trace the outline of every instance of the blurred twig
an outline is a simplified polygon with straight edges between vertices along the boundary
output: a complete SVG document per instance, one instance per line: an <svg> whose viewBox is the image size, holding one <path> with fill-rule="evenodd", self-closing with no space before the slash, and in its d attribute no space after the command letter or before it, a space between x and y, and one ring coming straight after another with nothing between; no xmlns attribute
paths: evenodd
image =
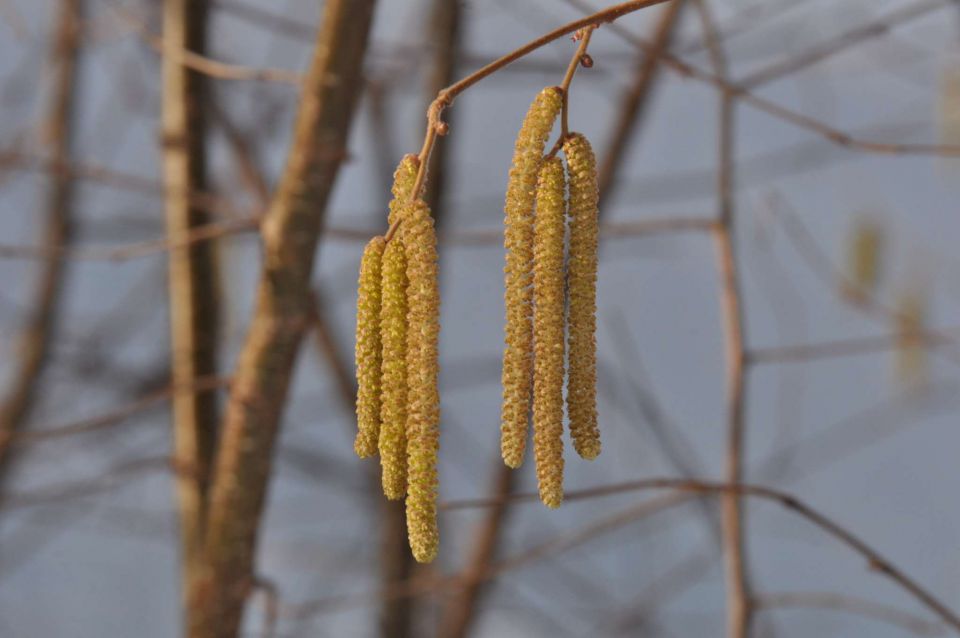
<svg viewBox="0 0 960 638"><path fill-rule="evenodd" d="M52 254L47 256L38 274L25 324L18 339L18 356L12 382L0 405L0 436L7 438L23 427L35 403L41 376L50 356L50 346L60 320L62 291L66 275L66 261L62 255ZM84 7L81 0L62 0L50 55L53 81L45 133L53 162L69 163L72 157L76 130L77 73L82 37L80 23ZM74 184L69 175L53 174L49 182L43 232L43 246L48 247L68 246L72 238L74 198ZM0 491L5 490L11 466L10 448L3 445L0 449Z"/></svg>

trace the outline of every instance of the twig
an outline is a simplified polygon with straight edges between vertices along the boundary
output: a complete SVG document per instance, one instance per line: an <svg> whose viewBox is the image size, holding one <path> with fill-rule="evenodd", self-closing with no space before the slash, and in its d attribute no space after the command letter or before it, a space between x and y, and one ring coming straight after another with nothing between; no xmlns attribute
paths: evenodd
<svg viewBox="0 0 960 638"><path fill-rule="evenodd" d="M848 133L833 127L819 120L802 114L751 93L748 89L738 84L726 81L715 74L701 70L685 62L666 50L662 55L663 65L685 78L691 78L710 85L722 93L726 94L778 119L823 137L832 143L849 149L863 152L884 154L960 156L960 145L912 144L886 143L857 138ZM648 51L652 50L652 45L615 24L611 24L609 30L637 48ZM591 7L581 0L563 0L569 4L585 12L593 11Z"/></svg>
<svg viewBox="0 0 960 638"><path fill-rule="evenodd" d="M509 504L505 499L500 506L491 508L486 517L478 526L474 535L469 558L456 578L462 586L447 604L442 614L438 635L442 638L463 638L469 635L470 628L473 622L482 592L482 578L492 562L497 550L508 513ZM501 455L496 453L493 465L493 484L491 493L495 498L508 496L512 490L514 478L514 471L502 462Z"/></svg>
<svg viewBox="0 0 960 638"><path fill-rule="evenodd" d="M717 267L721 281L720 299L723 318L727 393L727 435L724 476L729 484L741 483L743 476L746 418L745 414L747 375L741 284L735 249L735 152L734 147L735 103L731 94L723 93L720 98L717 187L718 223L714 235L717 258ZM727 638L746 638L749 634L752 614L746 551L745 516L741 500L736 492L724 495L721 509L722 539L726 576L727 610ZM702 21L704 38L715 74L726 83L728 76L726 56L718 38L711 14L705 0L695 0Z"/></svg>
<svg viewBox="0 0 960 638"><path fill-rule="evenodd" d="M750 89L761 86L795 73L871 38L877 37L888 32L895 26L918 18L951 5L944 0L929 0L904 7L865 24L860 25L811 50L768 65L740 80L740 86Z"/></svg>
<svg viewBox="0 0 960 638"><path fill-rule="evenodd" d="M942 625L896 608L845 594L824 592L786 592L756 595L754 603L757 609L798 608L825 609L845 612L884 622L901 628L914 634L937 636L946 634L946 628Z"/></svg>
<svg viewBox="0 0 960 638"><path fill-rule="evenodd" d="M791 494L763 486L746 484L728 484L705 481L665 478L650 478L565 493L565 502L570 502L638 491L661 490L673 490L692 493L723 495L730 493L774 502L805 519L864 558L871 569L893 581L960 634L960 617L933 594L924 588L853 533L811 507ZM493 507L500 499L472 499L441 503L440 508L444 511ZM537 493L521 493L506 498L514 502L533 503L538 499Z"/></svg>
<svg viewBox="0 0 960 638"><path fill-rule="evenodd" d="M427 125L423 145L419 154L420 164L415 184L411 192L411 198L418 197L424 182L431 151L437 136L441 131L446 134L446 128L440 118L443 111L450 106L459 94L504 67L538 49L558 39L587 27L595 27L601 24L613 22L621 16L670 0L634 0L612 6L581 19L567 23L488 64L459 81L442 90L427 110ZM399 220L388 231L385 236L386 242L392 238L399 224Z"/></svg>
<svg viewBox="0 0 960 638"><path fill-rule="evenodd" d="M191 474L177 476L175 481L180 520L182 596L187 597L191 582L200 574L203 526L207 505L207 493L214 450L218 415L218 396L214 393L199 393L188 390L198 379L216 374L219 316L217 271L213 244L208 241L170 249L168 257L168 278L171 350L171 381L174 388L172 418L174 456L180 465L193 468ZM187 193L205 191L207 179L206 152L206 119L203 104L208 96L205 78L185 67L176 56L163 56L162 79L163 172L167 190L165 212L167 234L171 242L178 242L209 223L209 214L191 205ZM163 4L163 45L165 50L205 51L209 5L207 0L169 0ZM188 614L193 611L189 605L184 605Z"/></svg>
<svg viewBox="0 0 960 638"><path fill-rule="evenodd" d="M28 317L18 339L18 355L11 385L0 405L0 437L8 438L23 427L34 405L41 376L50 356L50 345L60 321L62 291L66 273L66 262L61 255L49 255L43 264L34 289ZM56 163L69 163L74 152L78 61L82 38L80 23L84 6L81 0L61 0L59 12L59 19L51 49L51 64L54 70L46 133L50 143L50 153ZM67 175L53 175L50 179L43 231L44 247L67 246L72 240L74 193L73 180ZM0 447L0 490L5 489L11 465L9 447Z"/></svg>
<svg viewBox="0 0 960 638"><path fill-rule="evenodd" d="M263 262L256 308L240 353L223 422L211 487L204 547L207 570L189 596L195 615L188 632L189 638L232 638L237 632L251 578L257 535L271 470L272 455L295 358L311 317L309 284L324 213L340 164L362 78L362 65L375 0L331 0L326 3L310 69L308 73L285 170L263 223Z"/></svg>

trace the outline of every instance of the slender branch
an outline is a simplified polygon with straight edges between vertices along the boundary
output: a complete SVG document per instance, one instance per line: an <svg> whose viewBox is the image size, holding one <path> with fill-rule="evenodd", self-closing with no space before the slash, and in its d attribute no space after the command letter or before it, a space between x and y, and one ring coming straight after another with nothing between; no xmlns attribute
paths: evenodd
<svg viewBox="0 0 960 638"><path fill-rule="evenodd" d="M271 471L272 455L295 359L312 314L309 284L326 205L341 162L361 82L363 61L375 0L331 0L325 4L311 67L307 75L286 167L262 226L264 257L255 311L235 370L214 469L205 534L205 573L191 592L190 603L194 613L189 638L233 638L239 629L244 603L251 586L258 531Z"/></svg>
<svg viewBox="0 0 960 638"><path fill-rule="evenodd" d="M560 85L562 96L561 123L561 134L560 139L565 140L569 135L569 88L577 69L582 65L586 63L587 57L587 51L592 34L596 27L594 26L588 26L577 33L575 37L579 38L580 43L570 62Z"/></svg>
<svg viewBox="0 0 960 638"><path fill-rule="evenodd" d="M725 463L726 482L731 484L741 483L743 476L746 418L745 414L747 375L741 285L735 249L735 152L734 148L735 102L730 93L722 93L720 98L717 186L718 223L714 235L717 258L717 268L721 278L720 297L724 331L727 395L727 435ZM740 496L734 492L724 495L721 509L722 539L726 576L727 610L727 638L746 638L750 632L751 616L750 588L746 552L745 516ZM702 21L704 38L715 74L725 82L729 76L726 56L719 40L706 0L695 0Z"/></svg>
<svg viewBox="0 0 960 638"><path fill-rule="evenodd" d="M870 22L858 26L809 51L766 66L740 80L740 86L750 89L764 85L809 67L825 59L872 38L888 33L893 27L924 16L934 11L949 7L950 3L945 0L928 0L903 7Z"/></svg>
<svg viewBox="0 0 960 638"><path fill-rule="evenodd" d="M478 525L470 546L471 550L469 558L457 577L462 586L447 604L441 617L438 635L442 638L464 638L468 635L476 615L477 608L482 594L483 575L487 573L498 547L508 512L509 502L504 499L499 506L490 508L485 519ZM492 494L495 499L508 496L512 492L515 472L503 463L498 452L494 457Z"/></svg>
<svg viewBox="0 0 960 638"><path fill-rule="evenodd" d="M919 635L937 636L946 634L946 629L940 624L890 606L877 603L869 600L838 593L822 592L785 592L764 594L755 596L755 605L757 609L800 608L841 611L880 621Z"/></svg>
<svg viewBox="0 0 960 638"><path fill-rule="evenodd" d="M207 502L207 491L215 444L218 415L217 394L189 391L197 379L216 374L217 343L219 318L217 271L213 243L207 242L191 244L170 250L168 264L171 351L171 385L181 390L174 392L172 415L174 454L178 464L194 469L190 474L176 476L176 492L180 516L182 595L185 603L192 582L200 574L203 526ZM207 179L204 104L206 100L205 78L185 67L178 56L164 54L162 70L163 171L168 194L165 201L167 234L171 242L181 241L190 233L209 224L209 214L191 205L187 193L204 191ZM167 0L163 5L163 51L205 51L209 8L208 0Z"/></svg>
<svg viewBox="0 0 960 638"><path fill-rule="evenodd" d="M565 503L639 491L664 490L716 495L735 494L774 502L805 519L865 559L871 570L891 580L907 592L925 607L929 609L960 635L960 616L855 534L789 493L758 485L744 484L729 484L706 481L666 478L650 478L565 493ZM501 499L469 499L440 503L440 510L445 511L494 507ZM533 503L539 498L535 492L510 495L506 500L519 503Z"/></svg>
<svg viewBox="0 0 960 638"><path fill-rule="evenodd" d="M859 138L816 119L797 112L754 94L741 85L727 81L713 73L704 71L684 61L667 51L662 54L663 65L681 76L702 82L773 117L823 137L832 143L849 149L863 152L884 154L960 156L960 145L912 144L883 143ZM608 29L626 42L642 50L651 51L652 45L615 24L611 24ZM593 10L584 0L563 0L569 4L587 13Z"/></svg>
<svg viewBox="0 0 960 638"><path fill-rule="evenodd" d="M612 6L581 19L570 22L540 37L488 64L439 92L438 96L431 104L427 112L427 126L423 145L419 154L420 164L416 181L411 193L411 198L418 198L424 182L431 152L438 133L446 133L446 127L440 118L444 109L450 106L459 94L497 71L536 50L562 37L588 27L595 27L605 23L611 23L622 16L669 0L633 0ZM386 241L392 239L400 222L398 221L388 231L385 236Z"/></svg>
<svg viewBox="0 0 960 638"><path fill-rule="evenodd" d="M29 314L18 338L18 352L15 370L10 387L0 404L0 436L6 439L22 428L34 406L41 377L50 355L50 347L60 320L62 291L66 275L66 262L61 255L48 255L41 267L32 296ZM50 54L53 71L53 83L46 126L53 162L70 163L74 151L77 92L77 75L82 36L80 24L84 7L82 0L62 0L59 4L59 19ZM74 182L69 176L53 174L49 183L43 231L43 247L69 246L73 234ZM4 490L11 467L9 448L0 446L0 491Z"/></svg>

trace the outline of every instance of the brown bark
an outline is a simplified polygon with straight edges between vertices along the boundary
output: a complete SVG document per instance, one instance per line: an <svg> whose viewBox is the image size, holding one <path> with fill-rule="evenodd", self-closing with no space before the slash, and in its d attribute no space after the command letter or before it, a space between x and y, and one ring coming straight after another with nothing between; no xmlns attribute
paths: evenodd
<svg viewBox="0 0 960 638"><path fill-rule="evenodd" d="M212 479L204 545L204 572L191 591L189 633L192 638L232 638L238 634L245 599L252 586L257 534L267 491L274 445L297 352L311 318L310 278L326 205L341 162L359 88L374 0L331 0L326 2L313 58L305 83L286 167L262 225L263 264L254 314L236 367Z"/></svg>
<svg viewBox="0 0 960 638"><path fill-rule="evenodd" d="M73 176L68 172L51 172L41 244L50 250L38 274L28 315L17 342L18 353L16 367L9 390L0 406L0 439L5 440L22 428L35 404L40 378L49 358L50 345L55 333L61 309L61 294L66 276L66 256L57 250L70 244L72 236L74 188ZM73 157L75 108L77 88L77 68L82 36L80 25L83 8L82 0L62 0L51 52L51 61L53 82L45 133L49 145L51 162L57 165L69 165ZM11 463L11 448L4 446L0 448L0 487L6 482Z"/></svg>
<svg viewBox="0 0 960 638"><path fill-rule="evenodd" d="M184 66L176 55L164 55L162 69L163 93L162 111L166 222L168 239L174 245L169 252L168 264L172 386L175 390L172 403L174 454L178 467L189 469L176 475L177 498L180 514L183 592L184 597L199 567L207 487L215 442L218 413L216 392L194 392L196 380L215 374L218 330L218 290L214 244L208 241L182 245L192 231L211 222L209 213L196 205L193 195L206 189L205 113L205 77ZM163 49L204 53L209 6L207 0L166 0L163 9Z"/></svg>

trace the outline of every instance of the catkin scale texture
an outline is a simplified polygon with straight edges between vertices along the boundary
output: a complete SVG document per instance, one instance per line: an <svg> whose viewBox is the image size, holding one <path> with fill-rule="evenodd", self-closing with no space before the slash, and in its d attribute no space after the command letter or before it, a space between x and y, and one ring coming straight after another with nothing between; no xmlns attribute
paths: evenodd
<svg viewBox="0 0 960 638"><path fill-rule="evenodd" d="M406 511L409 542L415 559L423 564L435 558L439 545L436 502L438 490L437 461L439 449L439 432L440 404L438 383L439 291L438 285L436 236L432 218L426 204L419 199L405 207L401 239L407 254L408 341L407 345L408 403L407 432L407 488Z"/></svg>
<svg viewBox="0 0 960 638"><path fill-rule="evenodd" d="M501 449L504 462L511 467L519 467L524 455L531 398L532 358L533 350L532 315L533 207L544 146L561 108L562 100L560 91L555 87L549 87L540 92L530 107L518 134L508 181L505 205L505 247L506 251L505 280L505 343L502 374L503 396L501 419Z"/></svg>
<svg viewBox="0 0 960 638"><path fill-rule="evenodd" d="M384 251L382 269L382 306L381 315L382 365L382 406L379 445L382 470L382 484L385 495L390 499L400 499L405 495L407 478L406 457L406 425L408 412L407 345L408 334L407 315L407 261L404 247L396 236L387 245Z"/></svg>
<svg viewBox="0 0 960 638"><path fill-rule="evenodd" d="M381 304L381 264L385 246L384 238L380 236L372 238L365 247L361 261L358 288L355 359L356 363L356 375L358 386L356 408L358 430L354 445L357 455L362 458L374 455L377 451L381 424L381 340L380 336Z"/></svg>
<svg viewBox="0 0 960 638"><path fill-rule="evenodd" d="M563 498L563 441L564 317L564 241L566 206L564 169L561 161L555 158L546 160L541 168L537 190L534 241L534 365L533 398L534 451L540 498L549 508L559 507Z"/></svg>
<svg viewBox="0 0 960 638"><path fill-rule="evenodd" d="M569 218L570 230L567 284L569 297L568 324L568 371L567 408L573 445L580 456L586 459L595 459L601 448L597 416L596 387L596 295L598 252L598 195L596 161L590 144L582 134L573 134L565 141L563 149L567 162L569 185Z"/></svg>
<svg viewBox="0 0 960 638"><path fill-rule="evenodd" d="M414 187L419 167L419 158L413 154L407 154L402 159L395 170L391 192L393 198L389 204L388 224L393 225L400 215L401 210L406 204Z"/></svg>

